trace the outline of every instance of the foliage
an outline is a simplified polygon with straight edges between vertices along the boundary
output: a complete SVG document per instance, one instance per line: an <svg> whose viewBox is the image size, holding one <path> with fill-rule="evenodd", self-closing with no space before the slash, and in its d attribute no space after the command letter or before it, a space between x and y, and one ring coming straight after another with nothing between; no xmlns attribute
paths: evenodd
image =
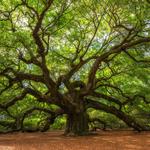
<svg viewBox="0 0 150 150"><path fill-rule="evenodd" d="M0 125L15 130L22 130L31 125L33 120L33 125L36 129L43 130L49 129L49 125L53 124L52 128L60 128L66 124L67 132L76 132L76 135L83 131L83 135L87 130L81 124L87 125L82 122L91 122L85 114L89 113L92 118L98 118L109 125L113 122L116 124L123 124L123 121L127 125L137 130L149 130L149 123L148 119L150 112L150 96L149 92L150 88L150 47L150 4L148 0L121 0L61 0L5 0L1 0L0 3L0 67ZM11 119L13 123L5 122L7 116ZM67 121L61 116L65 114ZM68 123L71 119L73 123Z"/></svg>

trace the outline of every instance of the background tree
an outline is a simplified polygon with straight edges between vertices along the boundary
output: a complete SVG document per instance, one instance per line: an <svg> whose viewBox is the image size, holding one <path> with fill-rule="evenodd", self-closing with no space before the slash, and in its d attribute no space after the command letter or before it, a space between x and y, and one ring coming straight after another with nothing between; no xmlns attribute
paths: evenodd
<svg viewBox="0 0 150 150"><path fill-rule="evenodd" d="M0 6L0 25L1 29L0 54L0 102L1 116L5 116L0 121L0 125L16 130L23 130L24 122L26 118L37 115L47 122L42 130L47 130L50 124L53 124L56 118L61 115L65 114L67 118L65 134L70 134L83 135L88 133L89 129L89 122L97 120L98 122L105 123L102 117L94 118L89 117L92 110L99 110L107 113L112 114L124 122L129 126L139 131L149 129L149 125L145 120L150 113L149 104L149 93L150 77L148 76L150 72L150 54L149 50L150 42L150 5L148 1L144 0L131 0L133 1L124 0L120 1L116 0L49 0L46 1L42 0L2 0ZM11 118L10 122L2 120L5 118ZM136 115L139 115L142 119L138 119Z"/></svg>

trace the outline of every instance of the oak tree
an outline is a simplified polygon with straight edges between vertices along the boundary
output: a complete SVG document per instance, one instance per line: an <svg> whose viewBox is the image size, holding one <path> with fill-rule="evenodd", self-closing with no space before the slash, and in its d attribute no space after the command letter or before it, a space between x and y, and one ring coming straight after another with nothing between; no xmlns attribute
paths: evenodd
<svg viewBox="0 0 150 150"><path fill-rule="evenodd" d="M48 129L50 124L53 124L58 116L65 114L67 118L65 134L86 135L89 131L89 122L92 121L87 112L90 109L100 110L115 116L132 128L139 131L150 129L139 121L134 116L134 112L138 111L150 113L149 105L150 75L150 4L148 0L121 0L49 0L1 0L0 5L0 86L0 113L6 115L13 120L13 123L5 122L1 119L0 125L10 127L14 130L22 130L24 125L24 120L35 111L39 112L43 112L47 114L44 130ZM101 118L93 118L101 122Z"/></svg>

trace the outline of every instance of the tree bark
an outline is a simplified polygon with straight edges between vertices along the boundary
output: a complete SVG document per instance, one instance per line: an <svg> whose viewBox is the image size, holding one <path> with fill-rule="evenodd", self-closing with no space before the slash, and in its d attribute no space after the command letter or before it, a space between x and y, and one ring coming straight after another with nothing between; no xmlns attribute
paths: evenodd
<svg viewBox="0 0 150 150"><path fill-rule="evenodd" d="M70 114L68 114L67 119L65 134L66 135L72 136L77 135L87 135L89 132L88 119L89 121L88 116L88 114L86 112L82 111L78 113L75 112Z"/></svg>

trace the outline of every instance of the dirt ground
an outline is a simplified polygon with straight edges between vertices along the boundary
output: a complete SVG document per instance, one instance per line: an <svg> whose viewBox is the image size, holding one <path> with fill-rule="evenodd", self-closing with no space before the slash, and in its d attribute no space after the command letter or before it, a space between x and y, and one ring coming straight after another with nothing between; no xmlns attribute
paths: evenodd
<svg viewBox="0 0 150 150"><path fill-rule="evenodd" d="M110 131L104 132L100 131L99 133L98 131L98 135L93 135L81 137L66 137L62 136L62 132L57 132L37 133L21 133L1 134L0 137L0 150L150 150L150 132L134 133L136 132L128 131Z"/></svg>

